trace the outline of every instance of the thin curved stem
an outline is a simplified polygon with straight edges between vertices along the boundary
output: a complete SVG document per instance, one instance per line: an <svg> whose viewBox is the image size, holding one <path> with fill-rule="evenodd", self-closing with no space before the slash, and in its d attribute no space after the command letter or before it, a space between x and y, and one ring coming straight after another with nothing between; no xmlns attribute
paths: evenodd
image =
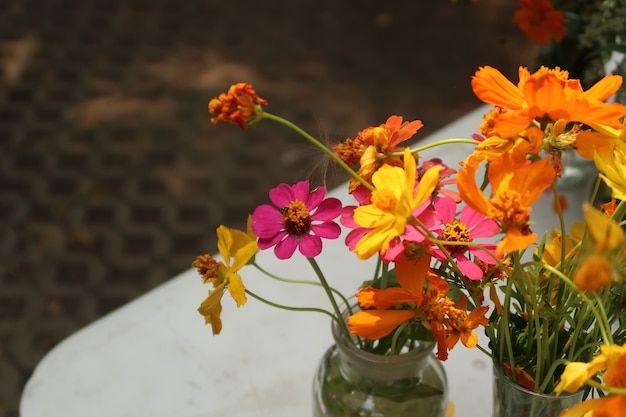
<svg viewBox="0 0 626 417"><path fill-rule="evenodd" d="M332 313L326 310L314 307L298 307L288 306L276 303L268 300L247 289L245 291L248 295L257 300L272 307L290 311L307 312L317 312L322 313L329 316L335 320L337 319Z"/></svg>
<svg viewBox="0 0 626 417"><path fill-rule="evenodd" d="M360 183L371 191L374 191L374 187L363 178L360 176L330 149L314 137L295 124L279 116L270 113L264 112L262 117L264 118L275 121L295 131L329 156L350 175Z"/></svg>

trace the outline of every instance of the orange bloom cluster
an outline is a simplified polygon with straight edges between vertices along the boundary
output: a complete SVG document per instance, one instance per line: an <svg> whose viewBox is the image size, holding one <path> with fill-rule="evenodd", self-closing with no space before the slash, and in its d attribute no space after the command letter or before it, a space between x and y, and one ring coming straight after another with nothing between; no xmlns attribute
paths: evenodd
<svg viewBox="0 0 626 417"><path fill-rule="evenodd" d="M552 185L556 177L561 171L560 150L567 147L576 149L577 136L585 136L585 156L589 157L590 149L605 140L605 136L591 136L578 125L565 132L565 126L570 123L580 123L594 127L603 126L604 130L621 127L626 113L626 107L619 103L604 103L607 99L619 89L622 83L621 76L608 75L585 92L578 79L570 79L567 71L543 67L531 74L526 67L519 67L519 83L515 85L496 69L488 66L479 68L472 80L472 87L476 95L485 102L496 106L484 118L481 131L488 136L464 162L457 176L457 182L462 199L475 210L497 221L506 235L496 250L500 254L523 249L536 241L537 237L530 229L531 206L540 198L543 191ZM491 195L485 195L478 185L476 177L480 164L488 162L487 174L491 188ZM554 157L540 155L544 150Z"/></svg>
<svg viewBox="0 0 626 417"><path fill-rule="evenodd" d="M424 256L416 261L403 256L396 262L396 274L400 287L393 287L382 289L368 287L361 290L356 295L361 307L366 308L349 317L348 324L352 333L371 340L379 339L389 334L401 324L407 322L411 325L421 325L431 330L437 342L438 348L437 357L441 360L447 360L449 350L453 348L460 339L466 347L476 347L478 339L473 330L480 325L487 325L489 320L483 316L489 308L484 306L475 308L468 316L467 312L467 299L463 298L458 305L446 295L450 289L449 284L430 269L431 256ZM403 304L404 309L392 309Z"/></svg>
<svg viewBox="0 0 626 417"><path fill-rule="evenodd" d="M520 0L520 9L515 12L513 18L513 22L524 32L528 39L547 45L552 37L560 41L564 38L564 16L563 12L555 11L550 0Z"/></svg>
<svg viewBox="0 0 626 417"><path fill-rule="evenodd" d="M267 101L259 97L255 92L251 84L243 83L238 83L231 86L227 93L223 93L209 102L208 107L209 112L215 116L210 121L215 124L221 121L234 123L239 125L244 132L248 125L252 124L262 116L263 112L261 106L267 105Z"/></svg>
<svg viewBox="0 0 626 417"><path fill-rule="evenodd" d="M471 81L474 94L483 101L506 110L494 117L494 134L502 138L512 138L524 131L535 122L541 123L546 117L554 122L562 118L566 123L575 122L596 126L600 124L616 128L622 127L621 119L625 112L625 106L619 103L604 103L622 86L622 77L617 75L607 75L586 91L582 87L579 79L569 79L569 73L558 68L552 69L543 67L531 74L526 67L519 67L519 81L517 85L508 80L501 72L490 66L480 67Z"/></svg>
<svg viewBox="0 0 626 417"><path fill-rule="evenodd" d="M333 146L332 151L349 166L361 165L357 173L366 181L371 182L372 175L383 165L402 166L402 158L398 156L390 156L389 153L397 152L399 144L411 138L424 124L419 120L404 123L402 117L394 115L389 117L385 123L375 127L369 127L358 133L356 140L348 139L343 143ZM352 193L360 183L352 178L348 189Z"/></svg>

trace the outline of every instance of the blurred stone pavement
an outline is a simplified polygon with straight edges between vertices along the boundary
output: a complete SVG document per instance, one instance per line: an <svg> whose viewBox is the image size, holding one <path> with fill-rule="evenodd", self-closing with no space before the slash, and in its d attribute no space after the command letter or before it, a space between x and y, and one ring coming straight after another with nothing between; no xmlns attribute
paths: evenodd
<svg viewBox="0 0 626 417"><path fill-rule="evenodd" d="M417 137L422 137L480 105L470 89L470 78L479 65L494 65L516 80L518 65L531 65L536 49L510 21L518 2L510 0L457 1L289 0L266 2L239 0L1 0L0 5L0 416L16 417L22 388L43 355L67 336L190 267L196 254L216 252L215 228L220 224L242 228L247 214L267 198L267 191L281 182L293 182L306 178L333 186L346 179L337 172L325 169L325 160L290 131L268 122L244 132L234 125L211 125L206 102L235 82L250 81L259 95L269 101L268 111L287 117L326 141L341 141L368 126L382 124L391 113L426 124ZM208 331L199 318L198 331Z"/></svg>

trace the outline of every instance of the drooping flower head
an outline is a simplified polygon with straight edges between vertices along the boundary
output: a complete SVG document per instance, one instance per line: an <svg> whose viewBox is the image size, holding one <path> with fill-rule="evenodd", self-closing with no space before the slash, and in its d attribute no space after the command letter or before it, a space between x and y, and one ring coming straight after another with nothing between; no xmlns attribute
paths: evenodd
<svg viewBox="0 0 626 417"><path fill-rule="evenodd" d="M369 127L358 133L354 140L348 139L343 143L334 146L333 151L338 156L349 166L359 165L358 174L369 183L374 172L385 164L393 166L402 166L402 161L400 157L387 155L389 153L398 151L399 144L411 138L423 125L420 120L404 122L401 116L391 115L386 122L376 127ZM352 192L361 184L352 177L350 181L349 191Z"/></svg>
<svg viewBox="0 0 626 417"><path fill-rule="evenodd" d="M513 21L525 34L529 40L533 40L545 45L549 44L551 36L560 41L564 38L564 16L563 12L554 10L553 6L550 0L519 0L520 9L515 12L513 16Z"/></svg>
<svg viewBox="0 0 626 417"><path fill-rule="evenodd" d="M256 208L252 216L252 229L259 238L258 242L259 248L266 249L275 246L274 252L278 259L287 259L291 257L297 247L305 257L314 258L322 252L322 243L321 238L334 239L340 236L341 231L340 227L334 220L340 215L342 207L340 200L333 198L324 199L326 192L325 187L319 187L311 191L309 181L301 181L292 186L281 184L270 191L269 195L273 205L262 205Z"/></svg>
<svg viewBox="0 0 626 417"><path fill-rule="evenodd" d="M393 287L382 289L368 287L361 290L356 295L360 305L365 309L348 317L348 324L353 334L372 340L379 339L389 334L402 323L409 322L413 325L420 325L430 329L437 341L438 347L437 358L446 361L450 349L460 340L468 347L475 347L478 339L472 330L479 325L487 325L487 319L483 317L488 308L479 306L469 318L463 306L458 306L446 295L450 288L447 282L430 270L430 256L424 256L417 260L402 257L396 263L396 274L400 287ZM407 303L413 308L397 309L390 308Z"/></svg>
<svg viewBox="0 0 626 417"><path fill-rule="evenodd" d="M262 106L267 105L267 101L258 96L253 89L251 84L245 83L238 83L231 86L227 93L223 93L209 101L208 108L209 112L215 116L210 121L215 124L221 121L234 123L239 125L244 132L249 125L253 124L261 118L263 114Z"/></svg>
<svg viewBox="0 0 626 417"><path fill-rule="evenodd" d="M222 326L220 315L221 311L221 299L226 288L239 307L245 304L247 300L243 283L238 271L252 259L258 250L256 238L249 228L247 233L220 225L217 230L218 248L222 260L218 261L208 254L198 256L192 265L197 269L202 278L204 283L211 283L213 287L208 296L201 304L198 310L205 318L205 322L211 325L213 334L216 335L220 333Z"/></svg>
<svg viewBox="0 0 626 417"><path fill-rule="evenodd" d="M375 189L372 193L370 204L360 206L354 210L354 222L361 227L370 229L358 242L355 247L355 251L360 259L366 259L379 252L384 255L391 241L404 233L407 222L413 215L414 211L429 199L439 180L439 171L443 168L439 165L433 166L423 176L418 186L416 188L416 161L407 147L404 154L404 168L385 165L373 174L372 181Z"/></svg>
<svg viewBox="0 0 626 417"><path fill-rule="evenodd" d="M542 67L532 74L524 67L519 67L519 83L515 85L496 69L490 66L480 67L471 80L472 88L477 97L483 101L506 110L492 116L492 132L502 138L514 137L528 128L534 120L541 122L547 118L554 122L562 118L566 123L577 122L593 126L601 124L616 128L621 127L621 119L624 115L626 107L619 103L605 103L622 85L622 77L618 75L607 75L587 90L583 90L579 80L569 78L569 73L558 68L552 69Z"/></svg>

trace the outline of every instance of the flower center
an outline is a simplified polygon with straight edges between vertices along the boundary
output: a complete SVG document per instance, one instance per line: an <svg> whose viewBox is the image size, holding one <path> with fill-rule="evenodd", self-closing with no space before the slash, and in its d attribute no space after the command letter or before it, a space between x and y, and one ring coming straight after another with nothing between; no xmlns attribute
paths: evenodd
<svg viewBox="0 0 626 417"><path fill-rule="evenodd" d="M309 212L304 203L298 200L294 200L286 207L282 211L282 215L286 231L290 234L299 236L309 231L311 226L312 220Z"/></svg>
<svg viewBox="0 0 626 417"><path fill-rule="evenodd" d="M445 228L442 235L443 240L454 242L467 242L471 241L469 232L465 223L455 220L453 220L445 225ZM450 250L463 250L465 246L459 246L451 245Z"/></svg>
<svg viewBox="0 0 626 417"><path fill-rule="evenodd" d="M526 224L529 218L529 211L523 202L523 197L518 191L507 190L497 195L497 196L492 202L492 208L489 213L490 217L504 225L509 225L522 226Z"/></svg>
<svg viewBox="0 0 626 417"><path fill-rule="evenodd" d="M398 202L394 194L389 190L376 190L372 195L371 201L373 205L379 209L384 212L393 212Z"/></svg>

